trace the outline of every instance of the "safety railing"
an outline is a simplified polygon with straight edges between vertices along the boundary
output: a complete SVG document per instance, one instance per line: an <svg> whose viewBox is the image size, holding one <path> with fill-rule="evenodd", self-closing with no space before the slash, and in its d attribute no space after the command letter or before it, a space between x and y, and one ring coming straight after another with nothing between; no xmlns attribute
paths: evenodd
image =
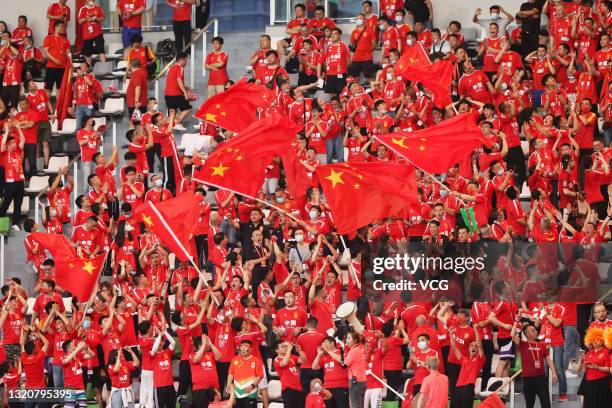
<svg viewBox="0 0 612 408"><path fill-rule="evenodd" d="M189 49L191 53L190 58L190 75L189 80L190 88L194 88L195 84L195 46L199 39L202 38L202 77L206 76L206 71L204 67L204 62L206 57L208 28L213 27L213 36L218 36L218 19L211 19L205 27L201 29L197 35L193 38L191 42L184 47L181 51L184 52ZM153 79L154 85L155 98L159 100L159 81L176 61L176 55L173 59L167 63Z"/></svg>
<svg viewBox="0 0 612 408"><path fill-rule="evenodd" d="M338 23L346 23L353 22L356 16L361 10L361 5L364 0L347 0L340 2L332 2L325 0L323 4L325 11L325 16L332 18ZM270 0L270 25L285 24L289 21L294 18L294 8L296 4L305 2L301 0ZM378 1L373 1L373 12L378 14L379 10ZM308 13L308 17L313 17L312 9Z"/></svg>

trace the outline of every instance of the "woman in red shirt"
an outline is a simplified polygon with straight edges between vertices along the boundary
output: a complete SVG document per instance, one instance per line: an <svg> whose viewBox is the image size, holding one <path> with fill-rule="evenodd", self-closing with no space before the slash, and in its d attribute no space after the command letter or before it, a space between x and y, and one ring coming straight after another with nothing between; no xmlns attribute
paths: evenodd
<svg viewBox="0 0 612 408"><path fill-rule="evenodd" d="M226 84L228 82L229 78L227 71L228 55L222 48L224 41L222 37L214 37L212 40L213 52L208 54L205 61L205 69L209 71L210 76L209 76L207 92L209 98L213 95L223 92Z"/></svg>
<svg viewBox="0 0 612 408"><path fill-rule="evenodd" d="M108 357L108 366L107 371L110 377L112 388L109 396L110 406L115 407L123 406L127 403L128 407L133 407L134 399L133 393L131 387L131 377L130 373L136 369L139 365L139 360L131 348L125 347L123 350L111 350ZM126 360L122 351L125 350L130 353L132 360L130 361Z"/></svg>
<svg viewBox="0 0 612 408"><path fill-rule="evenodd" d="M586 346L590 349L585 355L580 363L579 370L585 370L585 374L578 390L578 395L582 395L584 399L583 404L583 408L592 408L608 406L612 398L610 387L610 352L603 346L604 342L604 329L593 327L587 331L584 341Z"/></svg>

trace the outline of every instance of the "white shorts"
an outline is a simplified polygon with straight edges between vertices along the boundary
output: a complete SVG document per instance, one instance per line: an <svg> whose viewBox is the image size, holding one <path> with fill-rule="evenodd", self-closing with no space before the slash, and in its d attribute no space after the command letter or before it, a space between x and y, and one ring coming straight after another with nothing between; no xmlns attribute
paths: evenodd
<svg viewBox="0 0 612 408"><path fill-rule="evenodd" d="M263 376L258 385L258 390L266 389L268 386L267 378L266 375L266 371L264 367Z"/></svg>

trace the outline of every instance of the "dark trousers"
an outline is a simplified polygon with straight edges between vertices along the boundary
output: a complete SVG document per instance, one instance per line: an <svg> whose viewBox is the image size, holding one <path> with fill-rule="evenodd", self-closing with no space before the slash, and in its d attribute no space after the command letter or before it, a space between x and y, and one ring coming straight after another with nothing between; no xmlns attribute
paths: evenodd
<svg viewBox="0 0 612 408"><path fill-rule="evenodd" d="M240 399L236 399L236 401L235 408L256 408L257 406L257 399L255 398L244 398Z"/></svg>
<svg viewBox="0 0 612 408"><path fill-rule="evenodd" d="M17 108L20 95L20 85L11 85L9 86L3 86L0 91L0 96L6 108L7 113L10 107Z"/></svg>
<svg viewBox="0 0 612 408"><path fill-rule="evenodd" d="M230 362L216 362L216 367L218 375L220 389L223 394L223 390L225 390L227 382L227 378L229 370Z"/></svg>
<svg viewBox="0 0 612 408"><path fill-rule="evenodd" d="M455 398L451 400L451 408L472 408L474 400L474 384L462 386L455 388Z"/></svg>
<svg viewBox="0 0 612 408"><path fill-rule="evenodd" d="M324 374L322 369L316 370L309 368L301 368L300 371L300 381L304 392L308 393L310 389L310 383L313 379L318 378L323 382L323 374Z"/></svg>
<svg viewBox="0 0 612 408"><path fill-rule="evenodd" d="M384 373L388 386L400 393L401 378L402 372L401 370L385 370ZM386 401L397 401L397 396L391 392L387 392L387 396L383 399Z"/></svg>
<svg viewBox="0 0 612 408"><path fill-rule="evenodd" d="M179 379L178 396L186 396L188 391L191 387L192 379L190 365L188 360L181 360L179 363Z"/></svg>
<svg viewBox="0 0 612 408"><path fill-rule="evenodd" d="M176 187L175 179L174 158L171 156L163 158L164 170L163 174L164 176L164 186L174 194Z"/></svg>
<svg viewBox="0 0 612 408"><path fill-rule="evenodd" d="M176 392L173 385L169 386L161 387L156 387L156 408L176 408Z"/></svg>
<svg viewBox="0 0 612 408"><path fill-rule="evenodd" d="M583 340L590 323L591 312L593 305L592 303L588 304L577 304L576 307L577 321L576 328L579 334L580 339L582 348L584 345Z"/></svg>
<svg viewBox="0 0 612 408"><path fill-rule="evenodd" d="M455 364L448 362L445 367L449 382L450 392L450 396L451 402L456 399L456 385L459 375L461 367L460 365ZM451 405L452 408L452 402Z"/></svg>
<svg viewBox="0 0 612 408"><path fill-rule="evenodd" d="M201 407L208 406L212 401L209 400L207 396L207 390L205 389L200 389L202 390L197 390L192 392L193 406L196 407Z"/></svg>
<svg viewBox="0 0 612 408"><path fill-rule="evenodd" d="M146 150L146 155L150 173L154 173L155 171L155 157L156 155L158 159L161 163L162 162L161 151L161 144L159 143L154 143L152 148Z"/></svg>
<svg viewBox="0 0 612 408"><path fill-rule="evenodd" d="M487 384L490 377L491 377L492 357L494 353L494 346L492 340L483 340L482 343L483 351L485 358L485 362L482 369L482 381L481 390L486 389Z"/></svg>
<svg viewBox="0 0 612 408"><path fill-rule="evenodd" d="M21 208L25 192L24 187L24 183L22 180L17 182L8 182L4 184L4 199L0 207L0 217L5 217L11 202L13 202L13 208L12 221L13 225L18 225L21 218Z"/></svg>
<svg viewBox="0 0 612 408"><path fill-rule="evenodd" d="M541 408L551 408L550 398L548 391L548 386L547 381L545 376L535 377L523 378L523 391L525 399L526 404L526 408L533 408L535 404L536 395L540 402Z"/></svg>
<svg viewBox="0 0 612 408"><path fill-rule="evenodd" d="M585 189L584 188L584 173L585 171L584 160L586 157L590 157L593 153L593 149L591 148L581 148L580 150L578 166L578 180L581 190Z"/></svg>
<svg viewBox="0 0 612 408"><path fill-rule="evenodd" d="M523 182L526 180L526 170L524 154L523 149L519 146L509 148L508 153L504 159L505 162L513 168L516 175L516 186L521 190Z"/></svg>
<svg viewBox="0 0 612 408"><path fill-rule="evenodd" d="M205 268L206 263L205 261L208 257L207 235L196 235L195 238L196 251L196 255L198 260L199 266L201 269Z"/></svg>
<svg viewBox="0 0 612 408"><path fill-rule="evenodd" d="M325 408L345 408L349 407L349 397L348 388L331 388L327 390L329 390L333 397L325 401Z"/></svg>
<svg viewBox="0 0 612 408"><path fill-rule="evenodd" d="M192 29L190 20L183 21L173 21L173 30L175 38L175 45L177 53L183 51L183 48L191 42L191 35ZM189 49L185 51L189 53Z"/></svg>
<svg viewBox="0 0 612 408"><path fill-rule="evenodd" d="M305 404L305 394L301 391L296 390L292 389L286 389L282 391L283 405L287 407L294 408L304 408Z"/></svg>
<svg viewBox="0 0 612 408"><path fill-rule="evenodd" d="M24 153L25 159L23 165L24 170L24 174L25 174L29 177L36 173L37 169L37 143L26 143L24 147ZM26 162L28 163L29 169L27 173L25 172L26 166Z"/></svg>
<svg viewBox="0 0 612 408"><path fill-rule="evenodd" d="M196 6L195 14L196 22L196 28L201 29L205 27L208 22L210 11L210 0L201 0L200 5Z"/></svg>

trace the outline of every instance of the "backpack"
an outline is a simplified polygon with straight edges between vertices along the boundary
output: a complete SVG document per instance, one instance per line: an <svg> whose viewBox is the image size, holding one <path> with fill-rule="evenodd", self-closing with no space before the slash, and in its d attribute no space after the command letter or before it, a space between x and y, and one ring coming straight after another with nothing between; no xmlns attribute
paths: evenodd
<svg viewBox="0 0 612 408"><path fill-rule="evenodd" d="M161 57L171 57L171 58L175 56L177 52L175 45L175 42L170 39L165 39L157 43L157 47L156 54Z"/></svg>

